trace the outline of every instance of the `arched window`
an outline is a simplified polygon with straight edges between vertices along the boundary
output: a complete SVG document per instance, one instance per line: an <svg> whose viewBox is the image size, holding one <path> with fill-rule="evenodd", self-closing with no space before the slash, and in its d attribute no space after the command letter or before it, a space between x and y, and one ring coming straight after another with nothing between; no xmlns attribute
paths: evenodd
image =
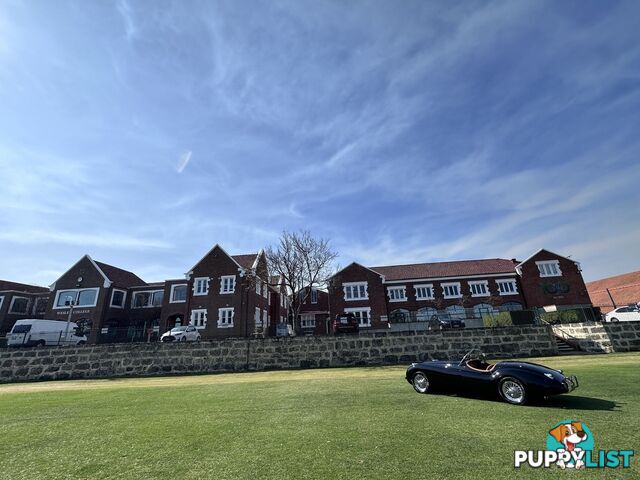
<svg viewBox="0 0 640 480"><path fill-rule="evenodd" d="M391 312L389 316L389 321L392 323L405 323L410 321L410 312L405 309L396 309Z"/></svg>
<svg viewBox="0 0 640 480"><path fill-rule="evenodd" d="M504 311L518 311L523 310L523 307L521 303L517 302L507 302L501 305L501 309Z"/></svg>
<svg viewBox="0 0 640 480"><path fill-rule="evenodd" d="M437 315L437 311L435 308L429 307L425 307L418 309L416 313L416 320L419 321L425 322L430 320L434 315Z"/></svg>
<svg viewBox="0 0 640 480"><path fill-rule="evenodd" d="M481 318L485 315L492 314L494 313L494 309L491 305L484 303L480 303L482 304L478 304L473 307L474 317L478 317Z"/></svg>
<svg viewBox="0 0 640 480"><path fill-rule="evenodd" d="M449 316L452 319L465 319L466 317L466 313L465 308L459 305L453 305L446 308L445 311Z"/></svg>

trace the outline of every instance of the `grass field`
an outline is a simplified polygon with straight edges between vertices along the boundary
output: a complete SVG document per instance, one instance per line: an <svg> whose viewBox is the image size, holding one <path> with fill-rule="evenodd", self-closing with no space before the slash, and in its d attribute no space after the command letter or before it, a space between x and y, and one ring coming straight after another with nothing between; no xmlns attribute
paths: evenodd
<svg viewBox="0 0 640 480"><path fill-rule="evenodd" d="M637 449L640 443L640 354L616 354L597 356L544 358L537 361L578 375L582 386L571 394L554 398L539 406L516 407L495 401L440 395L418 395L404 379L404 367L359 368L95 381L68 381L0 386L0 479L55 478L275 478L412 479L427 478L486 479L545 478L640 478L639 457L632 460L632 469L605 472L513 469L513 449L544 449L547 431L558 421L573 418L587 423L593 433L597 449Z"/></svg>

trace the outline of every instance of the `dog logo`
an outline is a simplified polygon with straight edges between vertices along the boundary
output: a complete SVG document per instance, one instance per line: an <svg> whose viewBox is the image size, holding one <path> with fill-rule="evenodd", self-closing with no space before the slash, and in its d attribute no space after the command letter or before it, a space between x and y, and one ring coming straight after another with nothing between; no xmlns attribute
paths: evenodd
<svg viewBox="0 0 640 480"><path fill-rule="evenodd" d="M593 436L587 426L583 422L573 421L565 421L559 423L550 430L547 437L547 449L556 451L559 455L559 459L556 464L562 469L569 468L581 469L585 468L584 453L593 450L594 444Z"/></svg>

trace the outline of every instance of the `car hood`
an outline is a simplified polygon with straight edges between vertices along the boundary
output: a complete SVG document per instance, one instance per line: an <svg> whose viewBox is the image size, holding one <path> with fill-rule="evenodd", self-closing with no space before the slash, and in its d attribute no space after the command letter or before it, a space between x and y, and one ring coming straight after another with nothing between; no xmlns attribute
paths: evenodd
<svg viewBox="0 0 640 480"><path fill-rule="evenodd" d="M171 332L166 332L161 336L177 336L185 334L186 333L181 331L173 332L169 331Z"/></svg>

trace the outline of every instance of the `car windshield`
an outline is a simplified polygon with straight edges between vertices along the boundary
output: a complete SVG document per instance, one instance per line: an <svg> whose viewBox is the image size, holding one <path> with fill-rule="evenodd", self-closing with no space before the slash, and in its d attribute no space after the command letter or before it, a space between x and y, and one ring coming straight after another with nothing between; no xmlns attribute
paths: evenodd
<svg viewBox="0 0 640 480"><path fill-rule="evenodd" d="M187 328L186 326L182 326L180 327L176 327L171 330L173 332L182 332L187 330Z"/></svg>
<svg viewBox="0 0 640 480"><path fill-rule="evenodd" d="M15 325L13 329L13 333L26 333L30 331L32 326L31 324L23 324L19 325Z"/></svg>

